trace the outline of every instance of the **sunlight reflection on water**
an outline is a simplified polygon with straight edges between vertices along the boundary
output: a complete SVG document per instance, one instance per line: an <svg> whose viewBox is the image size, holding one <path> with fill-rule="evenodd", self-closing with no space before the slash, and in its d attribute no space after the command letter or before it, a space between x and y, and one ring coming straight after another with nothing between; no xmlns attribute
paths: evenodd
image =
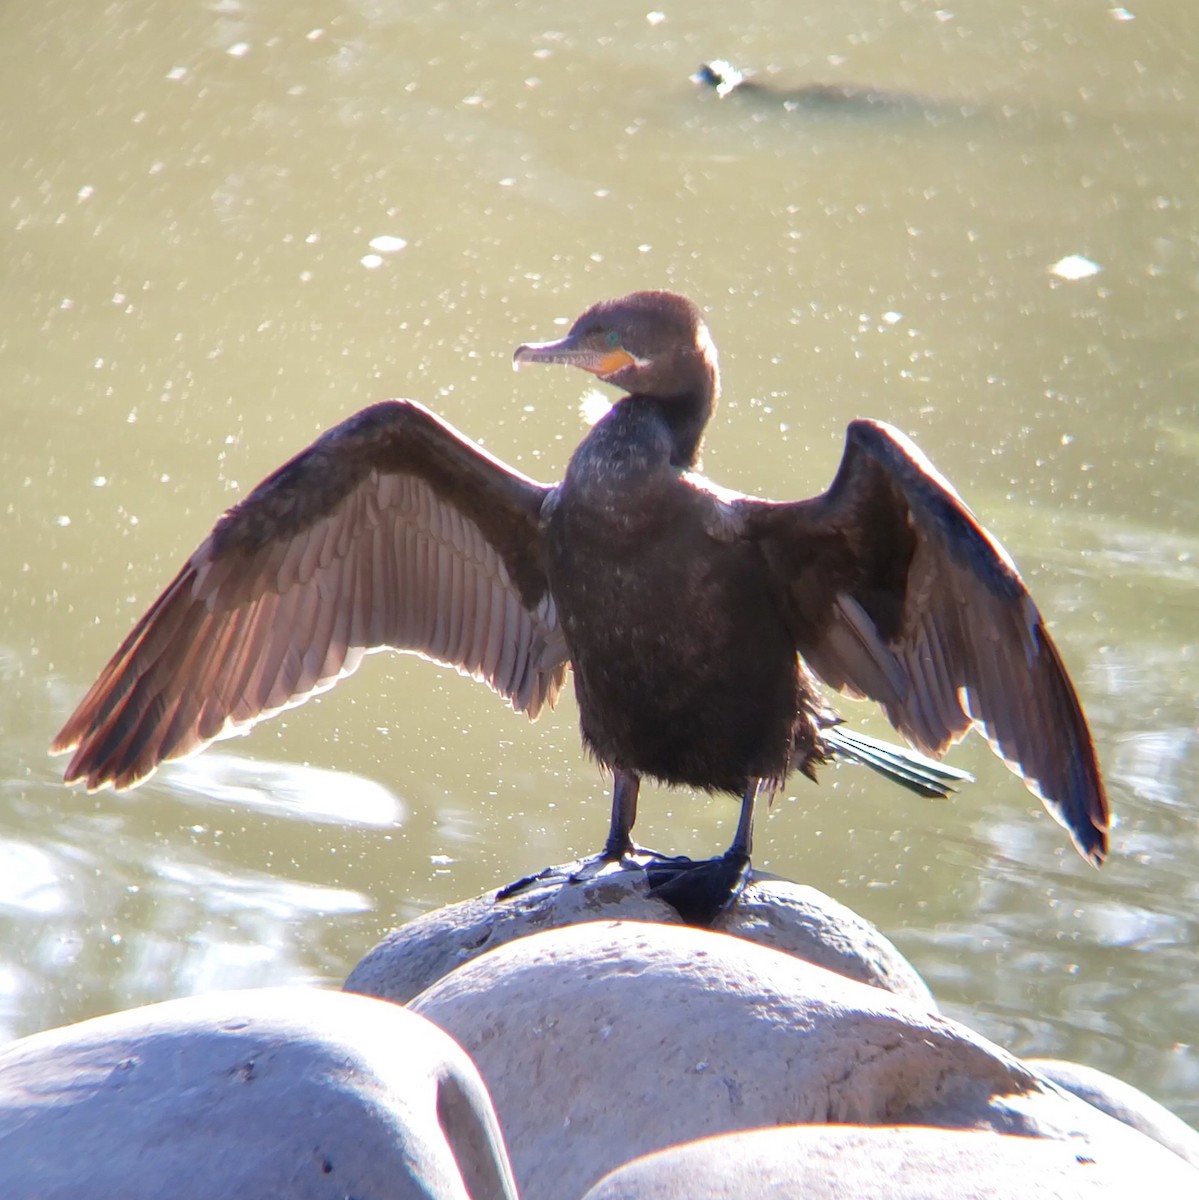
<svg viewBox="0 0 1199 1200"><path fill-rule="evenodd" d="M166 785L200 799L235 805L297 820L377 827L399 827L405 820L405 809L401 800L376 781L352 773L261 759L245 759L233 754L210 750L185 761L165 767L161 776Z"/></svg>

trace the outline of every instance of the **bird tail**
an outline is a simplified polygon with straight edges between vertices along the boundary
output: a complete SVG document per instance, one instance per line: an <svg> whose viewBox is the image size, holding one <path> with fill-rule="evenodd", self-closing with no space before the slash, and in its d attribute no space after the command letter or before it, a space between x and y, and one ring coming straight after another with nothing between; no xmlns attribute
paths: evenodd
<svg viewBox="0 0 1199 1200"><path fill-rule="evenodd" d="M944 798L956 790L955 784L973 781L973 775L945 765L914 750L875 739L839 724L822 730L821 735L827 750L835 756L858 762L916 793L927 797Z"/></svg>

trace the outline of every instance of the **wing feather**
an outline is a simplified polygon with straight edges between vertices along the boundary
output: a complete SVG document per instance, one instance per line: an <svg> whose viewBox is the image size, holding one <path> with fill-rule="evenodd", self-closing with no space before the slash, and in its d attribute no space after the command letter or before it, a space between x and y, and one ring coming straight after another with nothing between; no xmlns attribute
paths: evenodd
<svg viewBox="0 0 1199 1200"><path fill-rule="evenodd" d="M798 651L828 685L879 701L892 724L921 752L938 756L973 728L979 728L995 751L1068 830L1084 856L1098 864L1106 854L1110 815L1093 742L1079 700L1055 646L1008 553L977 521L950 485L904 434L880 422L856 421L850 425L843 462L829 490L812 500L785 504L743 498L733 503L747 535L757 539L781 582Z"/></svg>
<svg viewBox="0 0 1199 1200"><path fill-rule="evenodd" d="M397 400L364 410L336 427L276 472L225 515L122 644L54 741L54 752L74 751L65 776L94 788L133 786L167 759L181 757L323 690L355 669L366 652L388 648L418 653L481 680L531 717L555 700L565 678L568 655L545 578L538 517L548 489L507 468L419 405Z"/></svg>

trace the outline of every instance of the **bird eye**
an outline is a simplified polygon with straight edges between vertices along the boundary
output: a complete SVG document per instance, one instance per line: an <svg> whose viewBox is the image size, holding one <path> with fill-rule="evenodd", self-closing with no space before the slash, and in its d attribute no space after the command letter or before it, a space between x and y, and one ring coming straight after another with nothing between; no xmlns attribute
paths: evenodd
<svg viewBox="0 0 1199 1200"><path fill-rule="evenodd" d="M620 343L620 336L618 332L614 330L611 330L606 333L605 338L606 343L609 347L616 348Z"/></svg>

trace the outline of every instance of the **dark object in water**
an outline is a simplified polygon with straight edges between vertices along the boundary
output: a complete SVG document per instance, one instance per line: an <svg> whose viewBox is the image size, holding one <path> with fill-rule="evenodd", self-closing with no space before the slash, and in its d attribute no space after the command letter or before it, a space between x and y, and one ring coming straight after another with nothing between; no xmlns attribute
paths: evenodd
<svg viewBox="0 0 1199 1200"><path fill-rule="evenodd" d="M364 409L320 437L228 511L123 643L52 744L54 752L74 752L64 776L89 788L134 786L166 760L184 756L332 685L376 648L413 651L482 680L531 718L555 699L572 667L585 745L614 776L612 818L601 860L630 854L640 778L742 796L741 819L727 854L707 861L665 860L649 868L654 889L693 922L707 923L736 897L747 873L756 799L773 797L793 769L812 777L832 757L853 758L923 795L943 795L964 775L929 760L976 727L1070 833L1082 854L1097 865L1107 852L1108 810L1090 733L1058 653L1011 560L916 447L899 430L860 419L850 424L843 461L828 491L807 501L775 502L724 492L692 473L718 394L717 354L697 306L669 292L640 292L588 308L563 339L518 347L514 363L564 363L586 370L625 393L581 441L557 487L541 485L506 466L413 401L390 401ZM875 699L917 753L847 731L822 697L817 677L835 688Z"/></svg>
<svg viewBox="0 0 1199 1200"><path fill-rule="evenodd" d="M900 113L919 113L927 115L961 116L971 112L970 106L947 110L943 102L927 96L851 84L809 84L791 88L783 88L760 82L749 72L743 72L724 59L702 64L691 80L712 87L722 100L733 94L775 104L788 110L837 114L867 113L873 111Z"/></svg>

